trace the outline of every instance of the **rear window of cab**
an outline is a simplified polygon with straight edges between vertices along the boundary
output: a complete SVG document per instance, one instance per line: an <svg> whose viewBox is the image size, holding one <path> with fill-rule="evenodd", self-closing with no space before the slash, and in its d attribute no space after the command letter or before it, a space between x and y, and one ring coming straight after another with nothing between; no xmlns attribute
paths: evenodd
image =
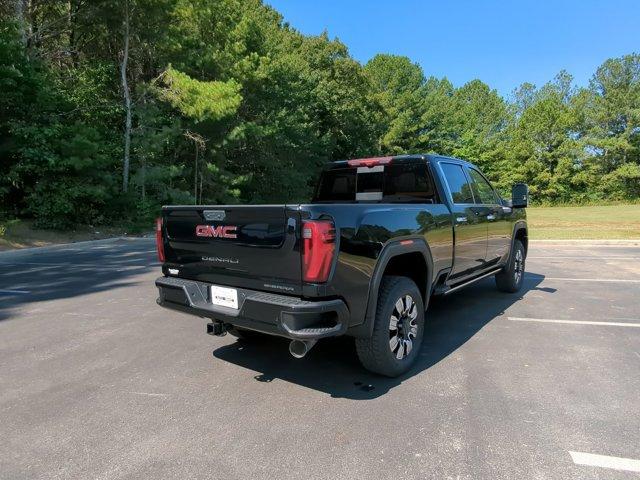
<svg viewBox="0 0 640 480"><path fill-rule="evenodd" d="M327 170L322 173L313 202L367 202L404 203L438 203L436 190L429 169L425 163L407 163L382 165L371 168L363 167L357 168L349 167Z"/></svg>

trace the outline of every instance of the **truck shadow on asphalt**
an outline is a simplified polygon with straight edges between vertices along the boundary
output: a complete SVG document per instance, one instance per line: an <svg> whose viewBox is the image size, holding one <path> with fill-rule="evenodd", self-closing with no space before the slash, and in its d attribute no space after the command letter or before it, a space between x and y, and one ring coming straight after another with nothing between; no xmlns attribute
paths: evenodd
<svg viewBox="0 0 640 480"><path fill-rule="evenodd" d="M224 346L213 351L214 357L260 373L254 376L256 381L267 383L282 380L327 393L336 398L347 398L357 400L365 400L379 397L409 378L422 373L445 358L464 344L486 325L532 290L554 293L554 289L538 288L545 276L528 272L522 290L517 294L507 294L497 291L493 279L488 279L448 297L433 299L427 314L427 328L422 349L414 367L407 373L397 378L387 378L369 373L361 367L355 351L354 340L347 337L321 340L302 360L293 359L288 352L288 339L266 336L264 340L255 343L237 342Z"/></svg>

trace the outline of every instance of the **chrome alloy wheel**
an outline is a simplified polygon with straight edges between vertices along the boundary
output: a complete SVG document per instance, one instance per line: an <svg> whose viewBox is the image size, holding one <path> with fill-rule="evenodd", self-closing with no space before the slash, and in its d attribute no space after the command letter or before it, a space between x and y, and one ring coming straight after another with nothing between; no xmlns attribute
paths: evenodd
<svg viewBox="0 0 640 480"><path fill-rule="evenodd" d="M401 360L410 354L413 347L413 341L416 337L418 332L418 326L416 321L418 313L416 304L413 298L409 295L405 295L396 301L389 323L389 334L390 338L389 343L390 348L396 359Z"/></svg>
<svg viewBox="0 0 640 480"><path fill-rule="evenodd" d="M522 250L518 249L515 254L514 277L516 286L520 281L524 272L524 260Z"/></svg>

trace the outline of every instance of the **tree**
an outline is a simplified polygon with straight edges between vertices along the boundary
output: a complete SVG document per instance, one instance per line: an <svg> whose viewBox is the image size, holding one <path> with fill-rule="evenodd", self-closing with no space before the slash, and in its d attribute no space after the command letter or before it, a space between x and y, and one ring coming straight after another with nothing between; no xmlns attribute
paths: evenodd
<svg viewBox="0 0 640 480"><path fill-rule="evenodd" d="M538 90L528 89L521 113L516 116L508 132L510 140L508 149L512 152L518 180L530 183L532 196L539 199L568 201L573 188L574 175L581 169L581 144L578 140L578 122L573 99L572 80L565 72L561 72L554 81L548 83Z"/></svg>
<svg viewBox="0 0 640 480"><path fill-rule="evenodd" d="M130 162L130 149L132 121L132 114L131 97L127 77L127 71L129 56L130 32L130 23L129 0L125 0L123 25L124 24L122 61L120 67L123 95L125 111L124 146L123 169L123 174L122 191L126 193L128 189Z"/></svg>
<svg viewBox="0 0 640 480"><path fill-rule="evenodd" d="M636 198L637 192L634 183L637 178L637 167L640 163L640 55L635 54L605 61L597 70L590 82L586 100L583 104L586 126L584 134L586 145L590 154L589 162L594 170L594 175L601 176L606 180L599 185L604 194L618 198Z"/></svg>
<svg viewBox="0 0 640 480"><path fill-rule="evenodd" d="M415 151L418 145L418 138L420 130L420 115L424 108L424 99L420 93L425 81L424 74L420 66L411 62L409 58L401 56L378 54L365 65L365 73L371 84L374 92L373 97L380 104L384 111L384 122L386 129L380 141L380 147L386 154Z"/></svg>
<svg viewBox="0 0 640 480"><path fill-rule="evenodd" d="M496 179L500 176L500 169L497 165L501 157L500 143L503 139L503 133L510 120L506 103L498 94L496 90L492 90L489 86L479 80L474 80L459 88L452 94L449 118L453 125L449 127L453 134L452 154L458 157L471 159L484 169L488 175Z"/></svg>
<svg viewBox="0 0 640 480"><path fill-rule="evenodd" d="M201 201L204 180L203 173L198 171L198 160L201 152L205 154L208 142L212 142L217 145L221 144L229 130L222 122L236 113L242 100L240 92L240 86L235 80L206 82L193 79L187 75L170 67L159 78L159 86L156 90L159 98L167 102L189 121L184 133L185 138L192 142L195 150L194 161L194 203ZM201 186L198 190L198 178Z"/></svg>

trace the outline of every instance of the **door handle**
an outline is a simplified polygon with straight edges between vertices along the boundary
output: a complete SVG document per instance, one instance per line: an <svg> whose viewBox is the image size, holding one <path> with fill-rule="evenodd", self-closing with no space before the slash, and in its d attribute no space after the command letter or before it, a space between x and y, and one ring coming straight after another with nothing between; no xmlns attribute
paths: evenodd
<svg viewBox="0 0 640 480"><path fill-rule="evenodd" d="M494 214L488 214L486 218L490 221L495 220L495 218L496 218Z"/></svg>
<svg viewBox="0 0 640 480"><path fill-rule="evenodd" d="M456 222L459 223L464 223L468 222L468 218L465 216L458 216L460 217L456 217Z"/></svg>

